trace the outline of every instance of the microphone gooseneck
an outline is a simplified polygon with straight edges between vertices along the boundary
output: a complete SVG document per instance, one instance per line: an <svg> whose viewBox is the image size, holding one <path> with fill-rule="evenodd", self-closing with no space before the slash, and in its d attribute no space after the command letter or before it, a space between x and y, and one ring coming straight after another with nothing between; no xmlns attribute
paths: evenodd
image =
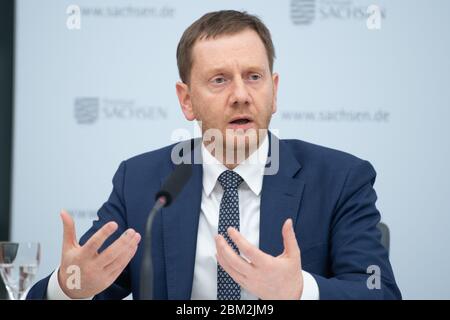
<svg viewBox="0 0 450 320"><path fill-rule="evenodd" d="M162 208L171 205L192 175L192 167L188 164L181 164L176 166L175 170L172 173L166 180L161 188L155 196L156 200L154 205L151 210L148 217L145 230L143 259L142 262L140 276L140 300L151 300L153 296L153 268L151 243L152 237L152 227L154 219L158 211Z"/></svg>

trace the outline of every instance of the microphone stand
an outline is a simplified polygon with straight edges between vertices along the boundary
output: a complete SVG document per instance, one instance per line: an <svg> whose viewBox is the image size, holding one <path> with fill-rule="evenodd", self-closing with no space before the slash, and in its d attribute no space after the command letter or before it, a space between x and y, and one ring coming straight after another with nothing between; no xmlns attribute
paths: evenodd
<svg viewBox="0 0 450 320"><path fill-rule="evenodd" d="M152 227L154 219L157 213L162 207L169 206L181 191L182 189L189 179L192 173L192 169L191 165L185 164L179 164L176 168L165 182L158 193L156 195L156 201L148 216L145 230L143 258L140 273L140 299L147 300L151 300L153 296L153 280L154 273L152 259Z"/></svg>
<svg viewBox="0 0 450 320"><path fill-rule="evenodd" d="M140 276L140 300L152 300L153 294L153 275L152 252L152 228L153 222L157 212L163 207L164 207L167 201L165 196L160 196L155 203L149 214L146 225L145 231L144 244L143 259L141 267Z"/></svg>

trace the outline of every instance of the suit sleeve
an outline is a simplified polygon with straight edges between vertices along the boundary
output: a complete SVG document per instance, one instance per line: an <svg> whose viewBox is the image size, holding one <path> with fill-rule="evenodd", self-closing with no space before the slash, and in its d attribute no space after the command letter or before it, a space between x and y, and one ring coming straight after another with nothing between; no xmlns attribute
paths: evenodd
<svg viewBox="0 0 450 320"><path fill-rule="evenodd" d="M396 284L386 249L381 245L381 234L377 227L380 220L380 214L375 205L377 196L373 186L376 176L376 172L368 161L362 161L348 172L334 211L330 236L330 273L332 277L328 278L318 275L312 274L318 284L320 299L401 299L401 294Z"/></svg>
<svg viewBox="0 0 450 320"><path fill-rule="evenodd" d="M80 245L84 245L91 236L99 230L102 226L110 221L115 221L118 225L118 230L109 238L105 242L99 250L100 253L111 244L127 229L126 212L126 206L124 202L124 179L126 168L125 162L122 162L113 178L113 189L109 198L98 211L98 219L94 221L92 226L80 239ZM94 297L94 299L122 299L129 295L131 291L131 286L130 282L128 265L112 285L99 294ZM50 276L48 277L36 283L30 290L26 299L47 299L47 289Z"/></svg>

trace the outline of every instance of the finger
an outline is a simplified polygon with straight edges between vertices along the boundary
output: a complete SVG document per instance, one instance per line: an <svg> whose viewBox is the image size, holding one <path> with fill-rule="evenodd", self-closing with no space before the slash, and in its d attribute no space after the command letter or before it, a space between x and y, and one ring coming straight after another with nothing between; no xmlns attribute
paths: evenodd
<svg viewBox="0 0 450 320"><path fill-rule="evenodd" d="M105 241L117 230L118 226L116 222L111 221L107 223L101 228L93 235L91 237L85 244L82 249L84 249L86 254L90 255L94 255L98 254L98 251Z"/></svg>
<svg viewBox="0 0 450 320"><path fill-rule="evenodd" d="M236 270L227 262L220 256L216 254L216 257L218 264L222 267L224 271L228 273L232 279L242 287L247 288L246 283L247 278Z"/></svg>
<svg viewBox="0 0 450 320"><path fill-rule="evenodd" d="M63 250L72 247L76 246L78 244L77 240L76 235L75 225L73 220L69 213L63 209L60 214L62 220L63 226Z"/></svg>
<svg viewBox="0 0 450 320"><path fill-rule="evenodd" d="M113 280L117 279L130 262L136 253L137 249L137 245L135 248L129 250L126 254L122 255L120 261L119 259L115 261L109 266L105 269L105 273L109 274L109 275Z"/></svg>
<svg viewBox="0 0 450 320"><path fill-rule="evenodd" d="M245 276L249 275L250 273L254 271L252 266L235 252L228 244L226 240L220 235L216 235L216 244L217 254L237 271Z"/></svg>
<svg viewBox="0 0 450 320"><path fill-rule="evenodd" d="M287 219L284 224L282 228L282 234L284 246L284 253L288 256L298 256L300 255L300 251L296 237L293 227L293 224L292 219Z"/></svg>
<svg viewBox="0 0 450 320"><path fill-rule="evenodd" d="M104 268L105 272L116 278L125 268L129 263L134 256L137 250L141 237L139 233L135 233L131 241L128 245L128 247L125 253L120 255L111 263Z"/></svg>
<svg viewBox="0 0 450 320"><path fill-rule="evenodd" d="M130 245L134 245L136 235L141 236L132 229L128 229L123 233L121 237L120 237L100 254L98 258L98 262L103 268L110 264L115 260L121 255L125 254L127 250L129 250Z"/></svg>
<svg viewBox="0 0 450 320"><path fill-rule="evenodd" d="M265 262L270 255L268 255L255 246L250 243L247 239L241 235L241 233L234 228L230 227L227 231L229 236L238 248L241 254L245 256L245 259L250 261L254 266L259 266Z"/></svg>

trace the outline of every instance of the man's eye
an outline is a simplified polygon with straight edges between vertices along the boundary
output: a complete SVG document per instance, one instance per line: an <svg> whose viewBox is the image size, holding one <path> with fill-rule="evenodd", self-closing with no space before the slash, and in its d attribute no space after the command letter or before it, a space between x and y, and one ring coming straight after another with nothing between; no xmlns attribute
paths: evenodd
<svg viewBox="0 0 450 320"><path fill-rule="evenodd" d="M226 81L224 77L217 77L215 78L211 81L215 84L222 84Z"/></svg>
<svg viewBox="0 0 450 320"><path fill-rule="evenodd" d="M249 80L255 81L260 79L262 77L258 74L251 74L249 78L251 79Z"/></svg>

